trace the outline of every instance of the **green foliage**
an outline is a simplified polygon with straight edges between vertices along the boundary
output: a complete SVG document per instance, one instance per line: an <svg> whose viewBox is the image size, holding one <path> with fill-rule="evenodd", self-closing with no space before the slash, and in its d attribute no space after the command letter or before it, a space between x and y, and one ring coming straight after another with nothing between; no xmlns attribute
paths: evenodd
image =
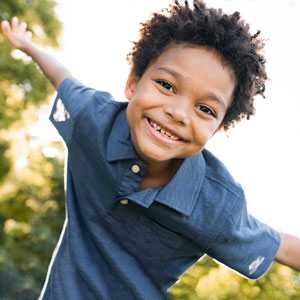
<svg viewBox="0 0 300 300"><path fill-rule="evenodd" d="M0 128L9 128L13 122L20 119L22 111L30 104L40 104L45 101L48 95L54 91L47 80L30 61L25 55L21 55L18 51L13 49L9 43L5 39L1 32L0 39ZM2 0L0 3L0 22L4 19L10 19L15 15L19 17L20 21L26 21L29 29L34 33L33 38L39 44L57 46L58 44L57 38L61 29L61 24L54 13L55 1L47 0Z"/></svg>
<svg viewBox="0 0 300 300"><path fill-rule="evenodd" d="M1 141L0 139L0 183L5 179L6 175L9 171L11 167L11 162L10 160L5 154L9 147L9 143L4 141Z"/></svg>
<svg viewBox="0 0 300 300"><path fill-rule="evenodd" d="M57 243L65 212L64 204L63 173L63 162L52 158L47 158L39 152L31 152L28 165L11 176L15 179L3 186L5 192L1 198L1 211L2 219L5 219L1 242L2 248L0 254L0 269L8 271L9 276L18 278L18 285L14 287L12 292L17 292L21 294L25 292L31 293L36 297L41 289L50 260L51 255ZM3 289L0 282L0 290Z"/></svg>
<svg viewBox="0 0 300 300"><path fill-rule="evenodd" d="M222 265L217 264L207 256L192 267L181 277L179 282L170 289L170 296L172 300L271 300L295 300L300 299L300 275L287 267L274 263L266 274L256 281L244 278Z"/></svg>
<svg viewBox="0 0 300 300"><path fill-rule="evenodd" d="M46 100L49 95L54 91L47 79L41 74L30 60L23 55L17 59L13 57L20 53L12 48L1 32L0 37L0 153L1 157L0 162L0 182L4 179L10 169L11 162L7 159L7 152L9 149L9 142L1 136L1 130L10 128L17 120L21 119L22 112L32 104L40 104ZM51 0L1 0L0 5L0 21L6 19L10 19L15 15L19 17L20 21L26 21L28 24L28 28L34 32L34 38L36 38L39 44L45 44L55 46L59 45L57 39L62 26L60 22L57 18L54 11L55 1Z"/></svg>
<svg viewBox="0 0 300 300"><path fill-rule="evenodd" d="M28 57L15 50L11 46L0 32L0 226L0 299L12 300L21 299L37 299L42 287L53 250L57 242L63 224L64 216L63 161L42 155L42 148L35 151L29 148L30 137L27 141L27 146L17 146L21 135L25 139L25 134L32 122L36 117L36 113L26 114L29 110L37 111L33 107L46 102L54 90L50 84ZM62 26L56 15L54 10L56 3L52 0L0 0L0 21L5 19L9 20L14 16L18 16L20 21L26 21L29 29L33 32L33 40L42 45L58 46L58 38ZM19 157L19 153L27 153L28 166L21 168L16 168L16 162ZM57 146L62 151L62 146Z"/></svg>
<svg viewBox="0 0 300 300"><path fill-rule="evenodd" d="M56 1L52 0L1 0L0 7L0 20L6 19L6 20L10 19L14 16L19 17L20 21L26 21L29 29L37 34L39 44L50 45L55 47L58 46L58 42L57 38L59 33L61 29L61 23L58 19L54 11L56 5Z"/></svg>

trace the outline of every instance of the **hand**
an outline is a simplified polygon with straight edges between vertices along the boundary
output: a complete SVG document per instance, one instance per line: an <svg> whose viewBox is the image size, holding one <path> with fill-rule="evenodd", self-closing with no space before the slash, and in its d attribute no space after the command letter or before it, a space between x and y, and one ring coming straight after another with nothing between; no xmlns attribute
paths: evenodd
<svg viewBox="0 0 300 300"><path fill-rule="evenodd" d="M44 75L48 78L57 90L62 81L66 78L71 76L71 74L63 65L50 55L46 53L43 49L41 49L29 41L32 35L30 31L27 31L27 23L23 22L19 24L17 17L13 17L10 25L8 21L1 21L1 28L4 35L13 46L17 49L21 50L29 56L35 61L42 71Z"/></svg>
<svg viewBox="0 0 300 300"><path fill-rule="evenodd" d="M4 35L8 40L16 49L23 50L28 42L31 38L32 37L32 33L31 32L26 30L28 25L24 22L23 22L19 24L18 19L17 17L13 17L11 23L11 27L8 21L2 21L1 24L1 28Z"/></svg>

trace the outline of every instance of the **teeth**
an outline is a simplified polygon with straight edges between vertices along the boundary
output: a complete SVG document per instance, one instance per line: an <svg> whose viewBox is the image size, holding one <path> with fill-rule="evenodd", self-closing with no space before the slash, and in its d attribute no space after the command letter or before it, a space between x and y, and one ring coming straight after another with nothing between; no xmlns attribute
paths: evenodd
<svg viewBox="0 0 300 300"><path fill-rule="evenodd" d="M163 128L162 128L156 123L151 120L150 121L151 126L157 130L158 132L159 130L161 134L173 140L178 141L179 139L179 137L175 136L168 132Z"/></svg>

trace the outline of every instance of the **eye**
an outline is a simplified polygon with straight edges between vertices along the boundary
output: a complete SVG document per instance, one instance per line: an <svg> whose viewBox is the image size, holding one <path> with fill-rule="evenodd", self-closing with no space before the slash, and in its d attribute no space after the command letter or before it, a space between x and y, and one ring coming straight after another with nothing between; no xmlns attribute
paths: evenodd
<svg viewBox="0 0 300 300"><path fill-rule="evenodd" d="M174 86L169 82L165 80L156 80L156 82L162 86L162 87L170 92L175 93L175 91L176 91Z"/></svg>
<svg viewBox="0 0 300 300"><path fill-rule="evenodd" d="M216 113L213 109L208 106L200 104L195 107L198 109L198 110L203 112L214 117L215 119L216 117Z"/></svg>

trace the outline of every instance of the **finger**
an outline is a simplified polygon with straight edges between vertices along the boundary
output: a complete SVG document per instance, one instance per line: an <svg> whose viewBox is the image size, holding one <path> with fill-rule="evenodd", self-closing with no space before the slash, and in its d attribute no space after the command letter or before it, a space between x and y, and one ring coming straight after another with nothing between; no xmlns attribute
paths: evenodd
<svg viewBox="0 0 300 300"><path fill-rule="evenodd" d="M3 34L7 37L9 34L11 30L9 22L5 20L6 21L2 21L1 23L1 27Z"/></svg>
<svg viewBox="0 0 300 300"><path fill-rule="evenodd" d="M18 28L18 19L17 17L13 17L12 20L11 24L12 22L12 32L16 34L17 34Z"/></svg>
<svg viewBox="0 0 300 300"><path fill-rule="evenodd" d="M20 35L24 35L26 31L27 25L25 22L23 22L19 25L18 30L18 34Z"/></svg>

